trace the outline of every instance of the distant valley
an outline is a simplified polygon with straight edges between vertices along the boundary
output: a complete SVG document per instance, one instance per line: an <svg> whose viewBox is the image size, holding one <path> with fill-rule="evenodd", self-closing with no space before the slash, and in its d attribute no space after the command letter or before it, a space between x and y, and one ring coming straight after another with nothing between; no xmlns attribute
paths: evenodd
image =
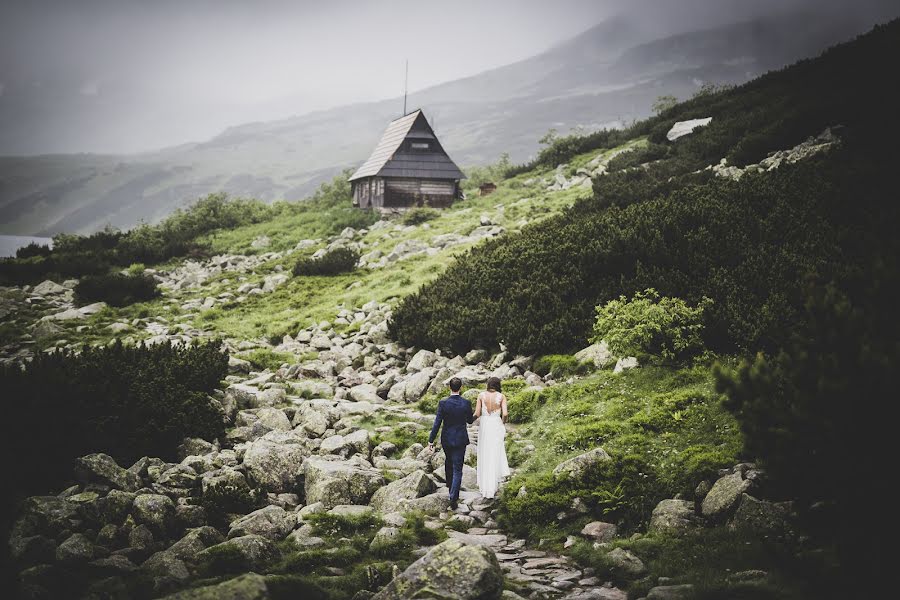
<svg viewBox="0 0 900 600"><path fill-rule="evenodd" d="M787 18L754 21L648 41L625 21L607 21L564 43L524 61L410 94L409 106L423 108L452 157L463 168L493 162L506 151L514 163L523 161L540 149L535 141L552 127L564 135L573 129L594 130L649 116L654 99L665 94L687 99L705 83L722 84L739 83L803 57L815 55L827 46L864 30L868 25L812 15L797 15ZM152 222L208 193L220 191L269 201L302 199L322 182L365 159L388 122L402 112L400 98L341 107L272 122L250 123L230 128L208 141L128 156L52 155L29 157L0 157L0 234L49 236L61 232L92 232L108 225L126 229L142 221Z"/></svg>

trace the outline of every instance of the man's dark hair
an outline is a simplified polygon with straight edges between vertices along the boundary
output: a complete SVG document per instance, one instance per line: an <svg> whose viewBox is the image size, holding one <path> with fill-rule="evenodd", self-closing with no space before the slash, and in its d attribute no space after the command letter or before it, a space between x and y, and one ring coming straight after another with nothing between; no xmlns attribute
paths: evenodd
<svg viewBox="0 0 900 600"><path fill-rule="evenodd" d="M455 377L450 380L449 385L451 391L455 392L459 392L462 386L462 381L459 377Z"/></svg>

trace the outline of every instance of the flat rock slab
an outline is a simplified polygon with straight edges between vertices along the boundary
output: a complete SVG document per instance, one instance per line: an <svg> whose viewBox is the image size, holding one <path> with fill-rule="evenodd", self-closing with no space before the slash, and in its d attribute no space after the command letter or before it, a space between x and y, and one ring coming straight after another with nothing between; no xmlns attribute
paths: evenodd
<svg viewBox="0 0 900 600"><path fill-rule="evenodd" d="M472 535L451 530L447 532L449 537L465 544L488 547L500 547L506 545L507 541L507 536L503 535Z"/></svg>

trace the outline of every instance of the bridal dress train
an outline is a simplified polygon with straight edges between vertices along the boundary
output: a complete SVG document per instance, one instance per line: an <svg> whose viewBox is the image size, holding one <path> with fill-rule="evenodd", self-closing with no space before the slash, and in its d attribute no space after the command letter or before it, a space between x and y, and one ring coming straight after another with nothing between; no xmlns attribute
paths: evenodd
<svg viewBox="0 0 900 600"><path fill-rule="evenodd" d="M500 481L509 475L510 471L505 448L505 427L501 417L501 409L499 405L494 412L487 411L486 403L482 402L483 411L480 418L477 446L477 482L481 495L485 498L494 498L498 489Z"/></svg>

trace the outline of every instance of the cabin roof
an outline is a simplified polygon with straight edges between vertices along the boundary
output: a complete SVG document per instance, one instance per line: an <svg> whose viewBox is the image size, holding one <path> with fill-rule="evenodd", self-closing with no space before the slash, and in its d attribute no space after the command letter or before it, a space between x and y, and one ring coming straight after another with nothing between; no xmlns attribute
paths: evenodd
<svg viewBox="0 0 900 600"><path fill-rule="evenodd" d="M419 109L390 123L379 142L368 159L348 180L352 181L371 176L437 179L463 179L465 176L443 149L421 110ZM437 152L398 152L403 141L408 138L436 140L437 144Z"/></svg>

